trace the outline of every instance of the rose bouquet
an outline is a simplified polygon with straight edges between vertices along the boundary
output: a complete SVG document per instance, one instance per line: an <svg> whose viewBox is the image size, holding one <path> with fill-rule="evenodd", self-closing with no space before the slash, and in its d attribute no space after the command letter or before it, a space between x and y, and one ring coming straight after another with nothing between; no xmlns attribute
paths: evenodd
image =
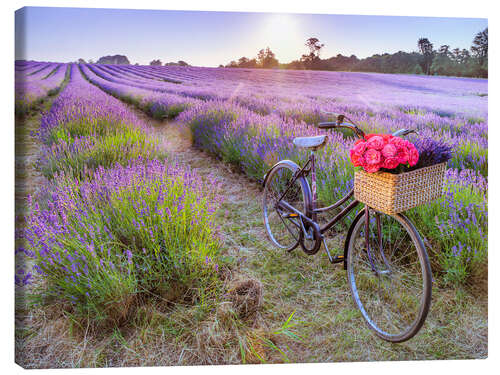
<svg viewBox="0 0 500 375"><path fill-rule="evenodd" d="M358 140L350 151L350 158L353 165L362 167L366 172L371 173L381 170L393 173L401 172L403 168L397 166L402 166L411 167L416 165L419 159L419 153L416 147L410 142L401 138L387 134L369 134L363 139Z"/></svg>

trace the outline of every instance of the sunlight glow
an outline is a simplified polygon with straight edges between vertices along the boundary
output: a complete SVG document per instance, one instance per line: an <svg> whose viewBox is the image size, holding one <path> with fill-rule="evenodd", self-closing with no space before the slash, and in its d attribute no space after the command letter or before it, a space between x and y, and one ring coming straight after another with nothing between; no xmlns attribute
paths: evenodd
<svg viewBox="0 0 500 375"><path fill-rule="evenodd" d="M305 50L304 44L306 39L302 34L299 20L295 15L289 14L271 14L263 19L263 25L259 34L261 40L266 41L269 46L277 56L278 59L282 62L286 61L287 62L298 58L300 51Z"/></svg>

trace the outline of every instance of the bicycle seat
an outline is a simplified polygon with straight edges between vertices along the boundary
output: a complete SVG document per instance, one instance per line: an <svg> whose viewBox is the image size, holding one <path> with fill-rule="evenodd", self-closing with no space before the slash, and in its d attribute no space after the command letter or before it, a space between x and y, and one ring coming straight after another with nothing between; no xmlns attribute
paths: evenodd
<svg viewBox="0 0 500 375"><path fill-rule="evenodd" d="M322 147L326 144L327 139L327 135L319 135L321 136L301 137L296 137L293 141L294 145L298 147L307 148L309 148L313 150L316 150Z"/></svg>

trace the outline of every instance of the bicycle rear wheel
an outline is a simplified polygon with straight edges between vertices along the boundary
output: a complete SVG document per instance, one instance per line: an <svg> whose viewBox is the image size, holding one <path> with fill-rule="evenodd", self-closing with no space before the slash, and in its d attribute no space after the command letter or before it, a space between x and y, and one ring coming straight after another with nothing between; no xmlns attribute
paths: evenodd
<svg viewBox="0 0 500 375"><path fill-rule="evenodd" d="M370 210L370 217L368 226L369 240L369 250L367 252L365 232L365 218L364 214L355 224L349 243L347 262L348 279L353 299L360 310L369 327L382 339L393 342L403 342L414 336L421 328L429 311L431 299L432 279L429 261L424 245L417 231L409 219L401 214L392 216L378 213Z"/></svg>
<svg viewBox="0 0 500 375"><path fill-rule="evenodd" d="M300 218L291 216L290 213L280 210L277 206L278 201L286 190L296 170L290 163L279 163L270 171L265 183L263 195L263 212L264 224L269 238L273 244L280 248L290 251L296 248L300 242L303 236L301 228ZM310 205L309 198L307 191L309 187L306 180L300 176L288 190L282 200L285 201L302 213L306 213Z"/></svg>

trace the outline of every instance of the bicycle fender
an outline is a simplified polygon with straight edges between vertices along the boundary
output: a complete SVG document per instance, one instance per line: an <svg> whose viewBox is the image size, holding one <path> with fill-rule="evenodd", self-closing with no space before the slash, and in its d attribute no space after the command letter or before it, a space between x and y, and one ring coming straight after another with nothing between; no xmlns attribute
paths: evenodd
<svg viewBox="0 0 500 375"><path fill-rule="evenodd" d="M281 165L285 164L291 167L295 171L301 168L294 162L290 160L281 160L274 165L267 171L263 177L262 187L264 187L266 183L271 171L277 167Z"/></svg>
<svg viewBox="0 0 500 375"><path fill-rule="evenodd" d="M344 248L344 257L343 266L344 270L347 270L347 260L349 244L350 238L354 229L355 226L359 220L363 217L364 213L364 208L362 208L357 214L350 226L348 230L348 232L345 239Z"/></svg>

